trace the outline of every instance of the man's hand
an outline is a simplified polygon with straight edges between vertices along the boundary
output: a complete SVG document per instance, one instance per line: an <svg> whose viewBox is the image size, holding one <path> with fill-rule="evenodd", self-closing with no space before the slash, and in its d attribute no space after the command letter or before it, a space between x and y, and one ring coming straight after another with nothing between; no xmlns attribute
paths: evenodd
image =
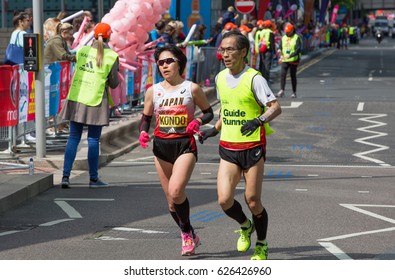
<svg viewBox="0 0 395 280"><path fill-rule="evenodd" d="M202 145L204 142L207 138L216 136L219 132L215 127L213 127L209 129L201 132L198 138L199 141Z"/></svg>
<svg viewBox="0 0 395 280"><path fill-rule="evenodd" d="M255 119L247 121L241 128L241 132L243 136L249 136L254 133L254 132L257 128L261 126L261 122L256 118Z"/></svg>

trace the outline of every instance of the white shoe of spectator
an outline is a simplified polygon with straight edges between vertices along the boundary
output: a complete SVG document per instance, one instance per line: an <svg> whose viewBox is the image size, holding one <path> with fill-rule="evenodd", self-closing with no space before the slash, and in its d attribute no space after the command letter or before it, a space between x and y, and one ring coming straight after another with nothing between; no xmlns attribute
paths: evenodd
<svg viewBox="0 0 395 280"><path fill-rule="evenodd" d="M53 128L49 128L47 129L46 130L46 136L55 136L56 133L55 132Z"/></svg>
<svg viewBox="0 0 395 280"><path fill-rule="evenodd" d="M26 137L26 141L29 142L35 143L36 142L36 138L32 136L29 134L27 134Z"/></svg>

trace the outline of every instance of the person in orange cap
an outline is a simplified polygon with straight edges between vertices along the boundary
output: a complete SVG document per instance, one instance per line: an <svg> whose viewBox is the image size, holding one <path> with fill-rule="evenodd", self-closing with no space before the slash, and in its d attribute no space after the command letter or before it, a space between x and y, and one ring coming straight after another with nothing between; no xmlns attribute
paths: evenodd
<svg viewBox="0 0 395 280"><path fill-rule="evenodd" d="M347 49L348 47L347 48L348 34L349 36L348 31L347 24L343 24L341 29L340 30L339 38L340 40L340 48L344 48Z"/></svg>
<svg viewBox="0 0 395 280"><path fill-rule="evenodd" d="M76 54L76 64L75 71L65 104L60 114L61 119L70 121L70 133L65 150L63 170L63 175L61 185L62 188L69 188L70 183L69 178L76 155L78 145L80 141L84 126L88 126L88 150L89 184L89 188L98 188L109 186L98 177L99 155L99 145L102 127L109 125L109 105L111 102L109 92L109 87L114 88L118 86L119 82L118 76L119 60L117 53L110 49L108 45L112 31L110 25L103 23L98 23L94 29L94 36L95 40L92 46L84 46L79 49Z"/></svg>
<svg viewBox="0 0 395 280"><path fill-rule="evenodd" d="M252 31L251 30L248 26L244 25L243 25L239 27L239 31L244 35L247 37L248 37L248 33Z"/></svg>
<svg viewBox="0 0 395 280"><path fill-rule="evenodd" d="M222 31L218 36L216 42L216 47L219 47L221 45L222 37L224 34L232 30L238 29L238 26L235 24L231 22L229 22L224 25L224 29Z"/></svg>
<svg viewBox="0 0 395 280"><path fill-rule="evenodd" d="M284 30L285 34L280 42L279 47L279 54L280 56L279 63L281 63L281 77L280 84L281 88L276 97L283 97L288 69L290 69L290 72L292 88L293 93L291 95L292 99L297 97L296 93L297 81L296 77L297 67L300 61L301 56L301 52L302 42L300 37L295 31L293 24L289 23L285 25Z"/></svg>
<svg viewBox="0 0 395 280"><path fill-rule="evenodd" d="M255 37L255 52L259 54L258 69L269 84L270 81L270 71L272 63L273 56L275 55L275 50L274 35L271 29L271 20L267 20L260 22L260 26L262 26L262 30L259 31Z"/></svg>
<svg viewBox="0 0 395 280"><path fill-rule="evenodd" d="M231 22L229 22L225 24L224 29L228 31L235 29L239 28L238 27L237 25Z"/></svg>

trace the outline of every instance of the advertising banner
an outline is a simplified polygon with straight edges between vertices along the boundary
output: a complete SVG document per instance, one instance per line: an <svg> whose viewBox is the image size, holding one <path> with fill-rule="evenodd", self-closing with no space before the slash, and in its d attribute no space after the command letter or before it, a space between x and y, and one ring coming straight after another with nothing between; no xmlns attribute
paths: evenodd
<svg viewBox="0 0 395 280"><path fill-rule="evenodd" d="M60 89L59 87L60 95L58 113L60 112L67 97L69 88L71 80L70 75L71 75L70 62L64 61L58 63L61 65L60 75Z"/></svg>
<svg viewBox="0 0 395 280"><path fill-rule="evenodd" d="M28 104L27 121L34 121L35 119L35 72L27 72L28 80Z"/></svg>
<svg viewBox="0 0 395 280"><path fill-rule="evenodd" d="M28 109L29 97L29 87L28 72L22 68L19 68L18 73L19 71L19 82L20 80L19 86L20 84L19 91L19 123L22 123L27 122Z"/></svg>
<svg viewBox="0 0 395 280"><path fill-rule="evenodd" d="M19 84L18 65L12 66L4 65L0 67L0 123L0 127L15 126L18 124L19 117L18 116L18 106Z"/></svg>
<svg viewBox="0 0 395 280"><path fill-rule="evenodd" d="M52 73L51 72L50 81L49 102L49 116L54 116L58 113L59 109L60 97L60 77L61 67L59 63L55 62L49 65L49 67Z"/></svg>

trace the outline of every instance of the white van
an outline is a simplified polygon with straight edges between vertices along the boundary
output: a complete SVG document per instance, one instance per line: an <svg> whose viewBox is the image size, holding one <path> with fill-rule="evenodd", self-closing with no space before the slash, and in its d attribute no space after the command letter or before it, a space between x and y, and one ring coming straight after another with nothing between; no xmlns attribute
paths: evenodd
<svg viewBox="0 0 395 280"><path fill-rule="evenodd" d="M383 32L384 36L388 36L389 34L389 22L387 18L388 17L382 16L378 16L377 18L376 16L375 22L373 26L373 33L377 33L375 32L379 29Z"/></svg>

